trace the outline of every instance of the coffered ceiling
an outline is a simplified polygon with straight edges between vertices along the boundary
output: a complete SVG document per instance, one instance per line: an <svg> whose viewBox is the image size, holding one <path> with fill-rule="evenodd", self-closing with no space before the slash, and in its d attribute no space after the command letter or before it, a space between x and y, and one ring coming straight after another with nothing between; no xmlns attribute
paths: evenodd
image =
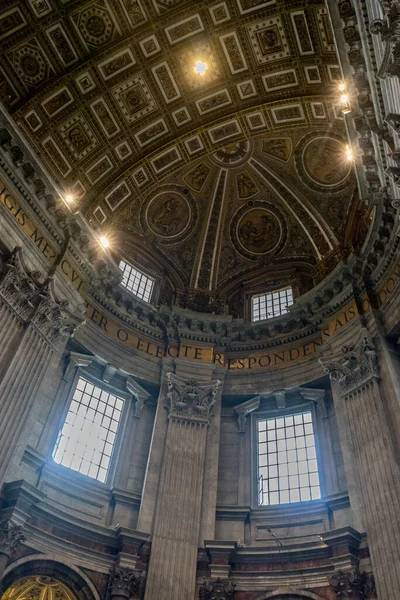
<svg viewBox="0 0 400 600"><path fill-rule="evenodd" d="M250 280L254 289L271 270L278 273L289 264L314 280L334 266L345 246L351 243L350 227L358 205L351 163L345 161L345 127L337 102L340 73L327 12L322 2L290 0L189 0L2 0L0 18L0 90L4 102L63 189L74 195L76 206L104 231L118 231L117 244L123 244L127 254L157 275L168 274L169 281L164 300L175 294L185 306L196 289L213 298L231 297L238 285ZM193 70L197 59L208 64L204 77Z"/></svg>

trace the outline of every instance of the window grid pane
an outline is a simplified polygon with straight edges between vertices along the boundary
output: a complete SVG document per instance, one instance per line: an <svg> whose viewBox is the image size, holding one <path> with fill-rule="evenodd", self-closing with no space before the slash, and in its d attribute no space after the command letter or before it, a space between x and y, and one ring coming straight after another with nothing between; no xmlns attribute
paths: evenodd
<svg viewBox="0 0 400 600"><path fill-rule="evenodd" d="M153 289L154 281L127 263L121 260L119 266L123 274L122 285L125 287L141 299L147 302L150 302L151 294Z"/></svg>
<svg viewBox="0 0 400 600"><path fill-rule="evenodd" d="M257 421L258 467L258 493L260 505L271 505L319 499L321 496L311 411L307 411L277 418L261 419Z"/></svg>
<svg viewBox="0 0 400 600"><path fill-rule="evenodd" d="M123 399L116 396L96 386L83 378L79 377L64 424L59 434L53 453L53 458L56 462L81 473L104 482L108 471L110 460L123 406Z"/></svg>
<svg viewBox="0 0 400 600"><path fill-rule="evenodd" d="M288 312L288 307L293 304L293 292L291 286L283 289L270 292L265 294L252 297L252 321L257 321L271 318L282 315Z"/></svg>

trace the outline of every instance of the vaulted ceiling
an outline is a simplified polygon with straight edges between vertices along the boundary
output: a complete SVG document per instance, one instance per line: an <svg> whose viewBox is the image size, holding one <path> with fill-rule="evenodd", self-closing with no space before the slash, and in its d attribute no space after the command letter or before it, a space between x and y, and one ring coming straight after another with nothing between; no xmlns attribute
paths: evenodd
<svg viewBox="0 0 400 600"><path fill-rule="evenodd" d="M76 207L113 239L115 247L164 281L159 301L170 301L174 296L181 305L196 308L209 304L214 311L227 297L234 305L240 289L260 290L266 279L284 282L297 277L300 291L325 275L354 244L362 215L350 162L346 162L344 123L338 102L338 82L341 77L328 16L323 2L290 0L210 0L201 2L177 0L3 0L0 15L0 90L4 102L63 189L74 195ZM193 71L197 59L209 65L204 77Z"/></svg>

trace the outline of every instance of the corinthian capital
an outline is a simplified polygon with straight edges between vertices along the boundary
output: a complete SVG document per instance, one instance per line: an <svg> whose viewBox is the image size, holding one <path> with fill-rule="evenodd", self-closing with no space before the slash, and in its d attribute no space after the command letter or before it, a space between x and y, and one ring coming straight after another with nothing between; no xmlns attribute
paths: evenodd
<svg viewBox="0 0 400 600"><path fill-rule="evenodd" d="M375 581L373 575L362 572L357 568L350 571L342 571L340 570L330 578L329 583L334 590L337 597L342 599L349 598L364 600L376 597Z"/></svg>
<svg viewBox="0 0 400 600"><path fill-rule="evenodd" d="M337 382L340 393L343 395L350 393L366 383L370 380L378 376L377 357L376 350L367 330L363 327L358 338L354 344L350 346L343 346L341 352L330 356L320 358L320 361L326 372L329 372L331 378Z"/></svg>
<svg viewBox="0 0 400 600"><path fill-rule="evenodd" d="M215 403L215 398L220 381L200 382L194 379L185 380L172 373L167 373L168 389L167 395L169 403L166 407L171 417L177 417L200 422L208 422L212 414L212 408Z"/></svg>
<svg viewBox="0 0 400 600"><path fill-rule="evenodd" d="M55 344L64 336L72 335L76 329L83 321L83 315L75 315L68 310L68 304L66 300L59 301L54 298L49 285L39 283L35 273L29 272L23 262L20 248L16 248L0 272L0 299L8 305L19 317L24 323L32 323L36 330L51 343Z"/></svg>
<svg viewBox="0 0 400 600"><path fill-rule="evenodd" d="M0 522L0 553L5 554L10 557L12 556L15 551L26 539L23 530L22 526L12 524L7 521Z"/></svg>
<svg viewBox="0 0 400 600"><path fill-rule="evenodd" d="M142 577L136 571L126 567L115 566L111 569L110 574L109 583L110 597L120 596L128 598L138 593L140 589L142 581Z"/></svg>
<svg viewBox="0 0 400 600"><path fill-rule="evenodd" d="M228 580L216 579L218 580L213 580L205 581L202 585L199 590L199 600L233 600L234 594L234 589L235 585Z"/></svg>

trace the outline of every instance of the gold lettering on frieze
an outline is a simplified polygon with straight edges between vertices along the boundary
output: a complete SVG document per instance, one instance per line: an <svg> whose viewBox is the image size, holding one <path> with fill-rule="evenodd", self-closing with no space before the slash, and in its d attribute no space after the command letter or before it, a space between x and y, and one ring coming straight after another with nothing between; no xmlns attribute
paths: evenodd
<svg viewBox="0 0 400 600"><path fill-rule="evenodd" d="M341 329L358 316L359 316L359 311L355 300L352 300L340 313L336 314L334 318L330 320L326 326L323 329L321 333L323 342L325 342L328 338Z"/></svg>
<svg viewBox="0 0 400 600"><path fill-rule="evenodd" d="M0 176L0 201L5 207L18 225L31 240L52 266L55 263L58 257L57 251L50 243L31 218L26 212L7 187L3 179ZM80 294L84 296L86 293L85 284L79 273L75 269L67 259L63 259L59 268Z"/></svg>
<svg viewBox="0 0 400 600"><path fill-rule="evenodd" d="M134 351L153 359L176 358L210 364L214 363L217 368L226 368L230 371L241 372L286 367L317 356L319 347L331 336L361 314L366 313L371 307L369 300L366 296L361 301L358 307L354 299L340 312L324 326L320 334L313 339L293 346L253 353L238 357L224 352L215 352L213 347L204 345L194 346L183 343L171 343L167 345L138 335L130 329L123 327L119 322L112 319L87 301L86 318L104 335ZM8 188L4 180L0 176L0 201L19 226L35 245L51 265L55 263L58 257L57 251L44 235ZM66 257L60 262L58 269L84 298L87 294L86 285L79 273ZM400 277L400 260L392 273L378 293L379 306L383 303L393 291Z"/></svg>
<svg viewBox="0 0 400 600"><path fill-rule="evenodd" d="M391 274L385 282L382 287L379 288L377 296L378 298L378 307L381 307L384 302L390 297L394 290L400 278L400 259L396 265Z"/></svg>
<svg viewBox="0 0 400 600"><path fill-rule="evenodd" d="M227 356L223 353L214 353L214 362L217 367L227 367L229 371L264 370L274 368L287 367L298 362L317 356L318 350L322 343L322 338L318 336L312 340L292 347L276 350L266 350L265 352L252 354L238 358L231 356Z"/></svg>

